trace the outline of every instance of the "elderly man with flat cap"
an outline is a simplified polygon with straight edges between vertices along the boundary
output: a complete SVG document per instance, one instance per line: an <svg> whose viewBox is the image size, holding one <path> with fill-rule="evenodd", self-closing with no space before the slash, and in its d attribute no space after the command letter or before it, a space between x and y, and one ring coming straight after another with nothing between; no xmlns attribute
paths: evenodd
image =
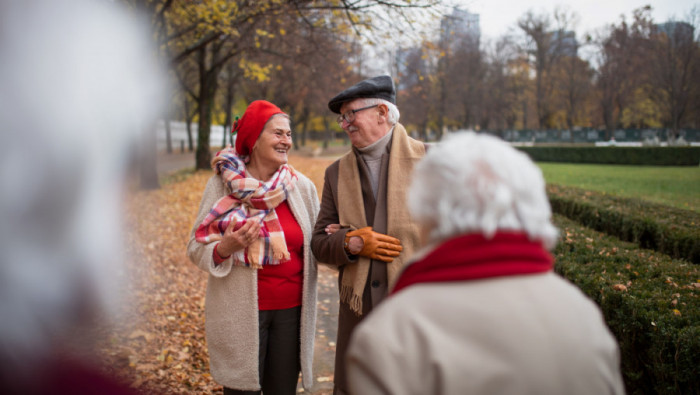
<svg viewBox="0 0 700 395"><path fill-rule="evenodd" d="M425 154L426 144L409 137L399 121L399 111L395 104L396 95L393 80L388 76L379 76L358 83L335 96L329 103L330 111L339 114L337 121L348 135L353 149L326 169L321 207L311 241L312 251L318 260L338 268L340 299L335 367L334 394L348 393L345 375L345 352L352 330L388 293L404 263L418 244L420 231L410 219L406 206L406 193L413 167Z"/></svg>

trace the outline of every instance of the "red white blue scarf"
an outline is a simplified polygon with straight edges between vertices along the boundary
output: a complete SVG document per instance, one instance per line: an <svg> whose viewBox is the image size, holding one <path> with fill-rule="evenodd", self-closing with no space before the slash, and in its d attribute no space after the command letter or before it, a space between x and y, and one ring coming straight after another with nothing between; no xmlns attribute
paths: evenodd
<svg viewBox="0 0 700 395"><path fill-rule="evenodd" d="M290 258L282 228L274 209L287 198L290 191L294 188L297 178L295 170L288 164L281 165L269 181L263 182L246 176L245 157L238 156L233 148L227 148L217 153L211 165L231 192L217 201L196 231L195 238L200 243L208 243L221 240L226 229L233 220L235 231L249 220L257 221L262 225L259 237L243 251L233 253L234 265L258 267L265 265L275 265Z"/></svg>

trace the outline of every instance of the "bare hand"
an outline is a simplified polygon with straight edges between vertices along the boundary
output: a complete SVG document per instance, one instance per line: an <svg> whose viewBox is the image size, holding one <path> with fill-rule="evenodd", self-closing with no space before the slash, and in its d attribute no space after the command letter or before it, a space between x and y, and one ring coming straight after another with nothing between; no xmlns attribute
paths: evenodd
<svg viewBox="0 0 700 395"><path fill-rule="evenodd" d="M364 243L362 238L358 236L354 236L346 239L347 242L347 246L346 250L351 254L356 255L362 250ZM342 227L338 224L329 224L324 229L327 235L331 235L339 231Z"/></svg>
<svg viewBox="0 0 700 395"><path fill-rule="evenodd" d="M335 233L341 229L341 228L340 224L330 224L325 227L325 231L327 235L330 235Z"/></svg>
<svg viewBox="0 0 700 395"><path fill-rule="evenodd" d="M361 237L357 236L351 236L350 238L346 237L347 246L347 250L350 254L354 255L358 255L361 251L364 245L364 241Z"/></svg>
<svg viewBox="0 0 700 395"><path fill-rule="evenodd" d="M248 219L239 229L235 230L236 222L230 222L217 249L218 254L222 257L227 257L234 253L247 247L259 236L260 230L260 225L258 221L253 219Z"/></svg>

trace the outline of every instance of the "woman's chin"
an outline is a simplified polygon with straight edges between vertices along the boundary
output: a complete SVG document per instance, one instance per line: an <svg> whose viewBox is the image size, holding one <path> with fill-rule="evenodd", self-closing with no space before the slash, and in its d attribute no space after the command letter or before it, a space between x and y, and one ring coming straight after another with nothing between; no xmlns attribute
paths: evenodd
<svg viewBox="0 0 700 395"><path fill-rule="evenodd" d="M280 166L288 163L288 155L286 154L279 154L278 165Z"/></svg>

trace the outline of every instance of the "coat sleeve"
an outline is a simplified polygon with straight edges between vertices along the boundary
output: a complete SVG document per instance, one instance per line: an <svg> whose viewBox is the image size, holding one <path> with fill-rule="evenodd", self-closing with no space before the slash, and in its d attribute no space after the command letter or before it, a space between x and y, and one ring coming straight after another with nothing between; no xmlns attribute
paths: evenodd
<svg viewBox="0 0 700 395"><path fill-rule="evenodd" d="M230 257L220 264L216 265L213 258L214 248L217 242L213 242L206 244L196 241L195 236L195 231L218 200L226 194L223 184L218 176L212 176L209 180L205 188L197 216L193 226L187 248L187 253L189 260L202 270L216 277L224 277L230 273L234 258Z"/></svg>
<svg viewBox="0 0 700 395"><path fill-rule="evenodd" d="M311 243L312 252L318 261L334 267L336 267L357 261L355 259L351 259L345 251L344 246L344 242L345 236L349 229L343 229L331 235L326 234L325 227L330 224L339 224L339 216L337 206L337 199L335 195L337 188L338 162L336 162L327 168L324 177L324 184L321 202L320 211L313 232Z"/></svg>
<svg viewBox="0 0 700 395"><path fill-rule="evenodd" d="M317 190L313 182L305 176L301 175L299 185L301 195L308 214L308 223L311 228L309 233L313 239L313 228L318 218L320 207ZM312 254L312 258L316 261L319 260ZM309 245L311 245L312 240L309 240Z"/></svg>
<svg viewBox="0 0 700 395"><path fill-rule="evenodd" d="M318 193L316 188L314 184L309 179L305 179L308 181L305 183L307 186L305 195L305 199L308 199L310 208L309 216L310 216L309 220L313 227L314 226L318 218L320 207L320 203L318 197ZM312 233L313 235L313 228Z"/></svg>

